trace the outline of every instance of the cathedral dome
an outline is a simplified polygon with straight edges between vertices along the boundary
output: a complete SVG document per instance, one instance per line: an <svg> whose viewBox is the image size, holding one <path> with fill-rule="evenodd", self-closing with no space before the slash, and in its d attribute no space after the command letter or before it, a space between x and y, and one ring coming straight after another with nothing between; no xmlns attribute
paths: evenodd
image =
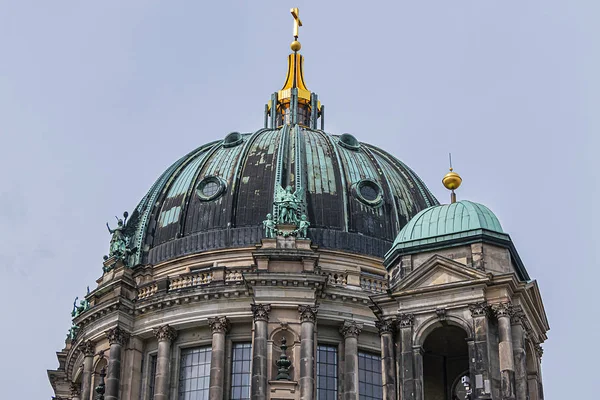
<svg viewBox="0 0 600 400"><path fill-rule="evenodd" d="M492 211L484 205L466 200L462 200L454 203L435 206L431 207L420 212L405 225L400 232L394 242L394 245L409 242L470 231L479 230L485 230L500 233L504 233L498 219Z"/></svg>
<svg viewBox="0 0 600 400"><path fill-rule="evenodd" d="M230 133L221 140L201 146L176 162L163 173L140 203L134 214L137 229L134 239L137 250L135 262L154 264L181 256L214 249L251 246L259 242L263 234L262 222L268 214L277 212L274 203L278 192L289 186L304 197L299 214L305 214L310 222L309 238L320 247L380 257L389 249L395 236L406 223L419 212L438 203L417 175L403 163L388 153L374 146L359 142L350 133L337 136L299 125L285 125L271 129L262 129L253 133Z"/></svg>

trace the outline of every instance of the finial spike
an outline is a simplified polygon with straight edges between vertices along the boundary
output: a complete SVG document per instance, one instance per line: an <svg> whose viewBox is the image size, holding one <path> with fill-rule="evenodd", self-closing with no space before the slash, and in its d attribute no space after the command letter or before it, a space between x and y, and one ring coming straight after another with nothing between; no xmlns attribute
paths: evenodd
<svg viewBox="0 0 600 400"><path fill-rule="evenodd" d="M450 152L449 155L449 168L450 166L449 170L452 171L453 171L452 162L452 156Z"/></svg>

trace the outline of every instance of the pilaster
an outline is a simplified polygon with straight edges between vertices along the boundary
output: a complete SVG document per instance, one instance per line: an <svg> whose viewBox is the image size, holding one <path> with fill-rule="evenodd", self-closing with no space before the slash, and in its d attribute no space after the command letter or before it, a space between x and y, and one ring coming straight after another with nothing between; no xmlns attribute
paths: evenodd
<svg viewBox="0 0 600 400"><path fill-rule="evenodd" d="M380 335L381 345L382 376L383 396L386 399L396 399L397 395L396 386L396 370L394 348L394 334L395 322L391 319L387 319L383 320L377 320L375 323Z"/></svg>
<svg viewBox="0 0 600 400"><path fill-rule="evenodd" d="M300 305L298 311L300 315L301 327L300 369L300 398L303 400L313 400L315 392L315 379L314 375L315 365L315 361L314 357L315 351L315 330L316 314L318 310L318 306Z"/></svg>
<svg viewBox="0 0 600 400"><path fill-rule="evenodd" d="M210 375L209 398L211 400L220 400L224 398L224 387L225 355L225 338L227 333L230 329L230 321L225 317L218 317L214 318L209 318L208 323L212 333L212 340L211 363Z"/></svg>
<svg viewBox="0 0 600 400"><path fill-rule="evenodd" d="M345 400L359 400L358 357L358 337L362 330L363 325L352 320L347 320L340 328L340 332L344 338L344 350L345 356L344 365L343 398Z"/></svg>
<svg viewBox="0 0 600 400"><path fill-rule="evenodd" d="M254 320L253 360L252 367L251 400L267 400L268 367L267 356L268 326L269 314L271 310L270 304L251 304Z"/></svg>
<svg viewBox="0 0 600 400"><path fill-rule="evenodd" d="M172 327L168 325L164 325L157 328L154 328L153 331L158 341L158 347L156 363L156 372L155 379L154 400L168 400L169 396L170 378L171 350L171 343L177 338L177 331Z"/></svg>

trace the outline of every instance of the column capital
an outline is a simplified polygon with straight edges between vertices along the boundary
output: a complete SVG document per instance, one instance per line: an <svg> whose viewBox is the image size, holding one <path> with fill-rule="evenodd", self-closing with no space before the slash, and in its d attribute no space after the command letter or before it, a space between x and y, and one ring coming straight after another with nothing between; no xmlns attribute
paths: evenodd
<svg viewBox="0 0 600 400"><path fill-rule="evenodd" d="M399 314L397 318L398 327L401 329L402 328L408 328L413 326L414 322L414 314L410 313L402 313L404 314Z"/></svg>
<svg viewBox="0 0 600 400"><path fill-rule="evenodd" d="M482 301L484 302L481 302L469 304L469 309L473 318L478 317L480 317L489 316L490 312L490 307L486 301Z"/></svg>
<svg viewBox="0 0 600 400"><path fill-rule="evenodd" d="M385 319L376 320L375 325L378 330L380 335L382 335L386 333L393 333L395 328L395 323L393 319L389 318Z"/></svg>
<svg viewBox="0 0 600 400"><path fill-rule="evenodd" d="M353 337L357 338L360 334L362 330L364 324L360 323L355 322L357 321L351 320L346 320L340 328L339 330L340 332L344 337L344 338Z"/></svg>
<svg viewBox="0 0 600 400"><path fill-rule="evenodd" d="M301 322L308 322L315 323L316 321L316 315L318 310L318 306L303 305L299 305L301 306L298 306L298 311L300 315L300 318Z"/></svg>
<svg viewBox="0 0 600 400"><path fill-rule="evenodd" d="M80 383L75 382L71 382L70 385L70 392L72 397L80 397L81 395L81 388Z"/></svg>
<svg viewBox="0 0 600 400"><path fill-rule="evenodd" d="M159 342L163 341L167 341L172 342L177 336L177 330L167 324L168 325L164 325L157 327L159 328L153 328L153 332Z"/></svg>
<svg viewBox="0 0 600 400"><path fill-rule="evenodd" d="M498 318L504 317L511 318L514 313L513 306L511 302L503 302L505 303L500 303L492 304L491 307L497 319Z"/></svg>
<svg viewBox="0 0 600 400"><path fill-rule="evenodd" d="M84 355L84 357L93 357L95 352L95 344L92 340L87 340L79 345L79 349Z"/></svg>
<svg viewBox="0 0 600 400"><path fill-rule="evenodd" d="M524 327L525 323L526 317L524 312L523 311L521 306L513 306L513 312L511 316L511 324L514 325L523 325Z"/></svg>
<svg viewBox="0 0 600 400"><path fill-rule="evenodd" d="M253 313L254 320L257 321L264 321L268 322L269 318L269 314L271 310L271 305L269 304L251 304L251 308Z"/></svg>
<svg viewBox="0 0 600 400"><path fill-rule="evenodd" d="M225 334L229 331L231 326L230 321L225 317L224 316L220 317L209 318L208 323L211 330L212 334L221 333Z"/></svg>
<svg viewBox="0 0 600 400"><path fill-rule="evenodd" d="M118 326L116 327L105 331L105 334L108 339L110 345L117 344L124 346L128 340L130 335Z"/></svg>

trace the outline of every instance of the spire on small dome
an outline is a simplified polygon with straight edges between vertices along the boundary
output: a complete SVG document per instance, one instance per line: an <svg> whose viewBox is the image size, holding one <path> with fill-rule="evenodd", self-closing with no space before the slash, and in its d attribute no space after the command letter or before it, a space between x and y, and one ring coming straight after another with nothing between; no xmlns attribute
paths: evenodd
<svg viewBox="0 0 600 400"><path fill-rule="evenodd" d="M269 127L273 128L285 125L293 125L297 124L309 127L313 129L317 129L317 120L321 117L321 130L324 130L324 108L320 103L316 94L311 92L306 86L304 79L303 68L303 57L299 52L301 48L301 44L298 40L299 32L299 28L303 25L300 19L298 8L292 8L290 11L294 19L294 24L293 33L294 39L290 46L293 53L288 55L288 65L286 79L282 89L272 95L270 101L265 107L265 128Z"/></svg>
<svg viewBox="0 0 600 400"><path fill-rule="evenodd" d="M456 203L456 195L454 191L459 188L462 182L462 179L459 174L453 172L451 153L449 153L449 161L450 165L449 172L443 177L442 182L445 187L449 190L451 190L451 203Z"/></svg>

